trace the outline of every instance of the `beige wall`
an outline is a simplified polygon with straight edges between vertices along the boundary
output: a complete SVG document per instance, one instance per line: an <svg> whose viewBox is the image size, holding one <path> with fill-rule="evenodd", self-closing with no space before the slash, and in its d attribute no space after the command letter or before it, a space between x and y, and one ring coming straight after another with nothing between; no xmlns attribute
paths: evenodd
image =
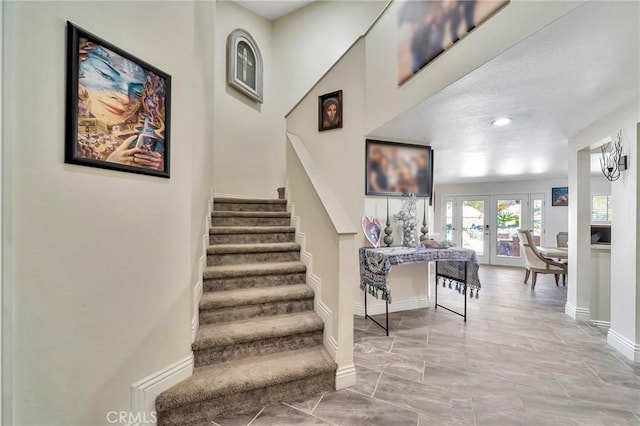
<svg viewBox="0 0 640 426"><path fill-rule="evenodd" d="M359 225L364 205L364 147L363 130L365 97L364 88L364 40L360 39L349 51L313 89L288 117L286 130L295 134L302 140L328 184L347 213L354 226L360 229ZM318 131L317 99L319 95L343 89L343 128L321 132ZM362 241L361 231L357 241Z"/></svg>
<svg viewBox="0 0 640 426"><path fill-rule="evenodd" d="M271 22L229 1L219 1L216 6L217 18L215 32L215 89L216 93L214 118L215 126L214 169L215 193L271 198L277 198L276 188L284 185L284 181L276 180L274 166L276 146L284 145L284 130L281 115L278 109L278 94L273 83L273 75L278 71L273 52L272 31ZM256 102L230 87L226 84L226 43L228 35L236 28L243 28L253 36L262 54L264 65L263 81L264 81L263 104ZM285 168L282 162L279 167Z"/></svg>
<svg viewBox="0 0 640 426"><path fill-rule="evenodd" d="M229 1L219 1L217 5L216 46L216 95L215 128L216 142L214 159L215 192L221 194L241 195L272 198L276 196L276 189L285 185L285 115L294 105L346 50L360 36L367 30L386 3L385 1L319 1L272 22ZM235 28L243 28L251 33L260 47L264 61L264 103L258 104L226 85L226 37Z"/></svg>
<svg viewBox="0 0 640 426"><path fill-rule="evenodd" d="M274 82L281 94L283 114L289 112L295 105L352 44L355 40L366 32L386 5L389 0L357 1L350 0L332 1L317 1L273 22L274 55L279 67Z"/></svg>
<svg viewBox="0 0 640 426"><path fill-rule="evenodd" d="M4 22L9 31L3 47L6 62L13 65L5 76L7 125L5 143L13 152L8 160L13 168L10 185L12 222L14 291L14 424L106 424L105 415L109 410L129 410L130 384L190 354L190 313L193 257L199 249L205 200L208 195L211 103L204 100L210 95L211 64L194 50L210 45L210 34L197 31L196 25L210 24L210 18L196 15L196 11L210 13L212 9L189 2L163 2L160 8L149 2L7 2ZM166 179L64 164L65 30L67 19L172 75L171 179Z"/></svg>

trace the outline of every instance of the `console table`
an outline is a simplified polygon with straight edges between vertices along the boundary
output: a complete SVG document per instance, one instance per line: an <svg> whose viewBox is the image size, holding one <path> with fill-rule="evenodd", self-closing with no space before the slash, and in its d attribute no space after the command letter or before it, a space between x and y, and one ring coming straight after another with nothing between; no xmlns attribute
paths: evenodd
<svg viewBox="0 0 640 426"><path fill-rule="evenodd" d="M388 276L393 265L436 261L435 308L440 307L461 316L466 320L467 289L470 297L477 296L481 286L478 275L479 267L475 251L470 249L457 248L437 249L428 249L421 246L416 248L398 247L374 248L359 248L360 270L360 289L364 292L365 316L386 331L386 335L389 336L388 311L388 305L392 302L391 289L388 283ZM437 294L439 279L445 287L447 280L451 289L451 283L456 282L456 289L464 296L464 312L460 313L454 310L438 304ZM367 314L367 293L377 298L381 297L385 301L386 313L386 327Z"/></svg>

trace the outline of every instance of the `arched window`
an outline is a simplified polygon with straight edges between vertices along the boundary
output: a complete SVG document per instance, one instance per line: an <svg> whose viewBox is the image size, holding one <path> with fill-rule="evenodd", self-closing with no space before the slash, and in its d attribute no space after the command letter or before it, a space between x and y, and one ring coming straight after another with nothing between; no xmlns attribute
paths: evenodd
<svg viewBox="0 0 640 426"><path fill-rule="evenodd" d="M228 84L252 99L262 103L263 101L263 65L261 53L253 37L246 31L242 29L237 29L232 31L227 40L227 61L228 65L227 74L227 78Z"/></svg>

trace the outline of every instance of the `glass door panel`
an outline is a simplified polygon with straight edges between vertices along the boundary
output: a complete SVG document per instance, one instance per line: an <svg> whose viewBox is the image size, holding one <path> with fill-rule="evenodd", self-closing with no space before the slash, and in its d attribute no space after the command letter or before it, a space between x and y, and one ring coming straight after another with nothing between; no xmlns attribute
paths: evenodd
<svg viewBox="0 0 640 426"><path fill-rule="evenodd" d="M487 209L489 206L489 199L485 197L457 197L458 227L459 230L456 243L463 248L473 249L476 253L479 262L488 264L490 251L488 233L489 235L489 227Z"/></svg>
<svg viewBox="0 0 640 426"><path fill-rule="evenodd" d="M534 241L537 246L543 246L544 236L544 229L543 225L544 217L544 194L531 194L531 228Z"/></svg>
<svg viewBox="0 0 640 426"><path fill-rule="evenodd" d="M445 200L444 203L443 215L444 221L443 230L444 236L444 240L449 241L454 241L454 234L453 236L455 226L454 225L454 200Z"/></svg>
<svg viewBox="0 0 640 426"><path fill-rule="evenodd" d="M494 209L494 222L495 226L492 235L492 245L494 249L491 263L501 265L518 265L522 263L520 249L520 243L517 230L523 227L527 228L529 214L525 207L528 203L528 196L524 195L512 195L508 196L494 196L492 200L492 205Z"/></svg>

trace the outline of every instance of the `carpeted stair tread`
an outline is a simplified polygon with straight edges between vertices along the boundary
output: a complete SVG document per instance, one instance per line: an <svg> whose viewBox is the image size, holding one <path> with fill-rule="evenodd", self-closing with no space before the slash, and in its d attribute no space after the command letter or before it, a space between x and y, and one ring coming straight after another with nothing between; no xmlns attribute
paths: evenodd
<svg viewBox="0 0 640 426"><path fill-rule="evenodd" d="M214 198L214 202L224 204L224 203L233 204L287 204L287 200L281 199L249 199L231 198L227 198L221 197L223 198Z"/></svg>
<svg viewBox="0 0 640 426"><path fill-rule="evenodd" d="M298 243L286 242L284 243L270 243L248 244L221 244L209 246L207 249L207 254L225 254L248 253L262 253L275 252L298 251L302 248Z"/></svg>
<svg viewBox="0 0 640 426"><path fill-rule="evenodd" d="M200 302L200 310L206 310L247 305L271 303L273 302L314 298L314 290L306 284L298 284L293 285L273 287L252 288L212 292L207 292L203 294Z"/></svg>
<svg viewBox="0 0 640 426"><path fill-rule="evenodd" d="M253 211L215 211L211 213L213 217L234 217L257 218L289 218L291 213L285 212Z"/></svg>
<svg viewBox="0 0 640 426"><path fill-rule="evenodd" d="M212 234L256 234L279 233L291 233L295 232L295 228L291 226L229 226L225 227L211 227L209 233Z"/></svg>
<svg viewBox="0 0 640 426"><path fill-rule="evenodd" d="M244 359L195 369L193 375L159 395L156 399L156 410L161 413L185 405L204 401L231 394L236 394L296 380L336 371L336 365L322 346L282 352L269 355Z"/></svg>
<svg viewBox="0 0 640 426"><path fill-rule="evenodd" d="M302 312L271 317L254 318L247 320L216 324L206 324L199 327L192 347L193 351L209 348L285 336L322 330L325 323L313 311Z"/></svg>
<svg viewBox="0 0 640 426"><path fill-rule="evenodd" d="M203 274L204 279L215 279L241 277L250 276L273 275L287 273L306 272L306 266L301 262L278 262L276 263L260 263L233 265L211 266L206 267Z"/></svg>

